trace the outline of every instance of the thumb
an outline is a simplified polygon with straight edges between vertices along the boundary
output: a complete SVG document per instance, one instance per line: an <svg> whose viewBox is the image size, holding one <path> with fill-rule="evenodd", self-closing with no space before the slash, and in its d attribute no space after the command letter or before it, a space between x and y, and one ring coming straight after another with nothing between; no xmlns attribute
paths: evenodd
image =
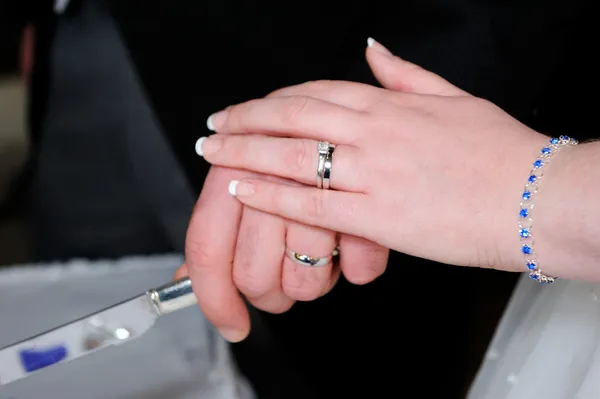
<svg viewBox="0 0 600 399"><path fill-rule="evenodd" d="M451 96L464 96L469 94L453 85L441 77L414 64L395 56L385 47L370 37L367 41L368 45L366 52L367 61L374 75L381 85L387 89L397 91L420 94Z"/></svg>
<svg viewBox="0 0 600 399"><path fill-rule="evenodd" d="M173 280L177 280L185 277L189 277L189 273L187 267L187 266L185 263L177 269L173 277Z"/></svg>

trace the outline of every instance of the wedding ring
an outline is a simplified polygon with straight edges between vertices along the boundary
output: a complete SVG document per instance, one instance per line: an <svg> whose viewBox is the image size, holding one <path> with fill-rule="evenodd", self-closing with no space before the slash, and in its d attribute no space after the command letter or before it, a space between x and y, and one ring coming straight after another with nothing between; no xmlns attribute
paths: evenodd
<svg viewBox="0 0 600 399"><path fill-rule="evenodd" d="M286 247L286 256L295 262L300 264L304 266L313 267L321 267L326 265L332 262L332 258L339 255L339 249L336 247L333 252L332 255L323 257L313 257L306 255L298 253Z"/></svg>
<svg viewBox="0 0 600 399"><path fill-rule="evenodd" d="M330 180L332 165L332 156L335 146L327 142L318 142L318 150L319 156L317 168L317 188L322 189L329 189L330 185Z"/></svg>
<svg viewBox="0 0 600 399"><path fill-rule="evenodd" d="M332 165L332 157L335 147L336 146L330 145L325 159L324 166L323 174L322 187L323 189L328 190L330 187L330 180Z"/></svg>
<svg viewBox="0 0 600 399"><path fill-rule="evenodd" d="M317 188L322 189L323 187L323 174L326 160L329 148L329 142L318 142L318 148L317 146L319 156L318 160L317 171Z"/></svg>

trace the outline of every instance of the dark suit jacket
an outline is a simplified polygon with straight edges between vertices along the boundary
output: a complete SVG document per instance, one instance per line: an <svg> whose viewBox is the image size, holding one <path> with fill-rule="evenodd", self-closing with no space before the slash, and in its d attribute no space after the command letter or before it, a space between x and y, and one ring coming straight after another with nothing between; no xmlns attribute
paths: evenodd
<svg viewBox="0 0 600 399"><path fill-rule="evenodd" d="M202 1L118 0L108 1L158 118L192 184L199 193L209 167L194 152L194 141L206 132L205 117L227 105L263 95L279 87L319 79L341 79L374 83L363 56L367 37L371 35L399 55L437 73L469 92L493 101L524 122L547 131L592 136L593 111L583 95L597 92L588 45L593 44L593 27L587 19L591 13L584 1L554 4L534 1L480 0L329 1L307 0L302 2L235 0ZM300 303L286 315L266 318L275 348L291 363L305 392L281 375L249 343L234 346L241 365L263 395L270 393L275 397L293 397L294 392L306 397L382 396L461 398L472 376L516 277L482 270L453 268L393 253L387 274L367 287L354 287L342 281L330 295L312 303ZM45 80L42 63L38 65L32 108L32 132L34 136L44 113ZM36 13L39 27L49 34L39 40L51 41L52 23L45 3ZM43 44L38 49L43 64ZM76 1L69 12L76 12Z"/></svg>

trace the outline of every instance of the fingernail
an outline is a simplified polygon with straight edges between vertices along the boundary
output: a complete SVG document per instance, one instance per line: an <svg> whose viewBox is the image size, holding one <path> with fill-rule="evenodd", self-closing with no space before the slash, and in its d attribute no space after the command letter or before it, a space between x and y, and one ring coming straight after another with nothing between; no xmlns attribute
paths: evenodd
<svg viewBox="0 0 600 399"><path fill-rule="evenodd" d="M203 148L203 144L206 139L206 137L201 137L196 141L195 148L196 153L200 156L202 156L204 155Z"/></svg>
<svg viewBox="0 0 600 399"><path fill-rule="evenodd" d="M223 338L228 341L232 343L236 343L241 341L246 338L247 334L247 333L241 330L234 329L228 328L220 328L219 331Z"/></svg>
<svg viewBox="0 0 600 399"><path fill-rule="evenodd" d="M213 114L208 117L206 124L208 129L212 131L215 131L221 127L225 120L227 111L223 110Z"/></svg>
<svg viewBox="0 0 600 399"><path fill-rule="evenodd" d="M228 187L228 190L231 196L236 196L236 192L237 186L239 183L240 182L236 180L232 180L234 181L231 181Z"/></svg>
<svg viewBox="0 0 600 399"><path fill-rule="evenodd" d="M254 188L253 184L245 181L239 182L241 181L234 180L230 182L228 189L229 193L233 196L249 196L253 194Z"/></svg>
<svg viewBox="0 0 600 399"><path fill-rule="evenodd" d="M199 155L204 156L213 154L219 151L222 146L222 138L218 134L207 137L204 137L198 140L201 146ZM198 141L195 148L198 153Z"/></svg>
<svg viewBox="0 0 600 399"><path fill-rule="evenodd" d="M388 55L393 55L389 50L374 39L370 36L367 40L367 45L377 51L383 54Z"/></svg>

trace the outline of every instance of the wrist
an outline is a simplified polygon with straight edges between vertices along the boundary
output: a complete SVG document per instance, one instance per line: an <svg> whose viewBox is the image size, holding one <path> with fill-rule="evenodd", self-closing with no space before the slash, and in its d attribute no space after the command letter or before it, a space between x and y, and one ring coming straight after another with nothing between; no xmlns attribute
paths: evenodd
<svg viewBox="0 0 600 399"><path fill-rule="evenodd" d="M502 157L504 162L497 166L497 189L492 191L488 194L493 196L493 202L496 206L493 212L493 218L489 224L491 228L489 236L493 241L489 247L495 249L495 257L488 259L490 267L501 270L515 272L528 272L525 261L518 227L520 220L520 205L526 184L534 163L540 154L541 149L547 145L551 137L529 130L507 148L503 152L511 155ZM536 212L538 208L536 199ZM534 236L536 230L532 229ZM558 158L561 154L555 154ZM540 185L540 191L544 190Z"/></svg>
<svg viewBox="0 0 600 399"><path fill-rule="evenodd" d="M589 262L594 240L581 240L582 234L588 237L597 237L599 232L591 217L589 224L582 222L597 205L580 203L600 194L592 195L594 189L593 172L585 169L591 169L589 151L590 145L575 146L576 142L563 135L558 140L536 133L522 137L517 148L513 148L512 154L504 165L505 174L498 176L510 198L502 196L499 202L508 206L496 214L503 220L498 220L497 243L501 269L530 273L530 277L541 282L553 282L552 277L563 278L575 278L583 276Z"/></svg>

